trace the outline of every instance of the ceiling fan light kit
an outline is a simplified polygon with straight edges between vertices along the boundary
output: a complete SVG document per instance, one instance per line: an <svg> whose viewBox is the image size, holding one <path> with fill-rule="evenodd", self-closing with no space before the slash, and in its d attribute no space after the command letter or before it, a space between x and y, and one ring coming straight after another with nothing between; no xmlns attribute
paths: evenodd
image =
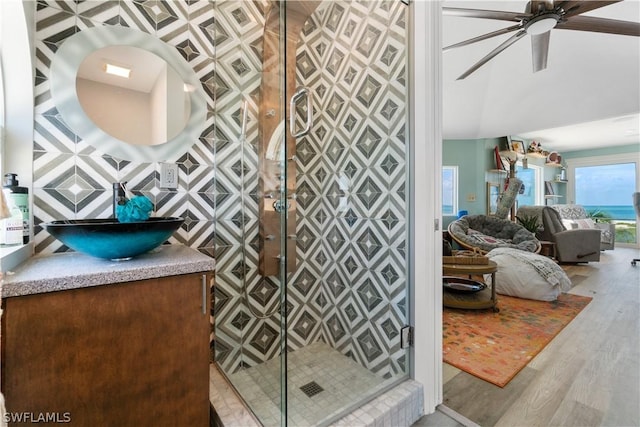
<svg viewBox="0 0 640 427"><path fill-rule="evenodd" d="M547 32L554 28L557 24L561 16L554 14L546 14L534 18L530 20L525 24L524 24L527 34L532 35L539 35Z"/></svg>
<svg viewBox="0 0 640 427"><path fill-rule="evenodd" d="M488 33L445 47L442 52L468 45L494 37L516 31L517 32L476 63L457 79L464 79L526 35L530 35L532 42L532 59L534 72L546 69L550 35L552 29L560 29L613 34L640 37L640 23L588 16L582 16L583 13L616 3L623 0L588 1L584 0L531 0L527 5L524 13L501 11L461 8L443 7L443 15L449 16L498 20L519 23L509 27Z"/></svg>

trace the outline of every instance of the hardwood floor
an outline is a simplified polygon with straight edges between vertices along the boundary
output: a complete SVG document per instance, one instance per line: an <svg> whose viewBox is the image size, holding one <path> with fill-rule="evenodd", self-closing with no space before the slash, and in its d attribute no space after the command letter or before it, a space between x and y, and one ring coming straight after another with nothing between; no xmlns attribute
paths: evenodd
<svg viewBox="0 0 640 427"><path fill-rule="evenodd" d="M602 253L600 262L576 265L562 265L574 284L570 293L592 296L593 300L571 323L504 388L500 388L445 364L444 405L482 426L640 426L640 265L634 267L630 265L631 258L638 258L639 250L629 248L618 248Z"/></svg>

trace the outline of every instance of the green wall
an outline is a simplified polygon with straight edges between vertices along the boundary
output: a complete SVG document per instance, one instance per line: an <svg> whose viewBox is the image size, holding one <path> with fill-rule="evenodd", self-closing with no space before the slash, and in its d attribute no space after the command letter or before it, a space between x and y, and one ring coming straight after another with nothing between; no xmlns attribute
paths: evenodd
<svg viewBox="0 0 640 427"><path fill-rule="evenodd" d="M471 214L486 214L486 181L491 178L488 171L495 168L495 163L493 155L493 150L496 145L502 147L505 138L493 138L491 139L469 140L443 140L442 162L443 166L458 166L458 210L466 210ZM587 149L560 153L564 160L572 158L578 158L640 152L640 143L596 149ZM555 175L560 173L560 168L546 167L544 173L544 180L553 180ZM556 185L556 194L566 196L566 185ZM443 216L443 226L445 227L458 217L454 216ZM544 159L530 159L528 163L544 166ZM468 200L468 196L475 197L475 201ZM526 147L532 141L524 140Z"/></svg>
<svg viewBox="0 0 640 427"><path fill-rule="evenodd" d="M575 158L580 158L598 156L602 156L618 154L633 153L640 153L640 143L636 143L634 144L626 145L603 148L597 149L590 149L580 150L565 152L561 153L564 159Z"/></svg>
<svg viewBox="0 0 640 427"><path fill-rule="evenodd" d="M466 210L471 214L486 214L486 175L488 170L496 168L493 153L493 148L501 142L501 138L493 139L469 140L443 140L443 157L442 162L443 166L458 166L458 210ZM457 218L457 216L443 216L443 223L444 227ZM469 201L468 196L475 196L475 201Z"/></svg>

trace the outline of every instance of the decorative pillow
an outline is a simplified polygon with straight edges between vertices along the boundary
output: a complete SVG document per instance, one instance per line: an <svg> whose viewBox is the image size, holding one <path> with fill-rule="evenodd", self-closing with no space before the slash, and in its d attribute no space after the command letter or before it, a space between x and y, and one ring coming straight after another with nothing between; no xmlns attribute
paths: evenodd
<svg viewBox="0 0 640 427"><path fill-rule="evenodd" d="M552 260L541 255L509 248L498 248L491 251L486 255L489 259L497 263L498 267L496 274L496 292L500 294L535 300L550 301L556 300L559 294L571 289L571 281L563 270ZM486 284L491 284L491 275L484 275Z"/></svg>
<svg viewBox="0 0 640 427"><path fill-rule="evenodd" d="M577 223L573 220L569 219L561 219L562 223L567 230L575 229L579 228L578 227Z"/></svg>
<svg viewBox="0 0 640 427"><path fill-rule="evenodd" d="M586 218L582 219L576 219L574 220L577 225L577 228L586 229L593 229L597 228L593 219L589 218Z"/></svg>

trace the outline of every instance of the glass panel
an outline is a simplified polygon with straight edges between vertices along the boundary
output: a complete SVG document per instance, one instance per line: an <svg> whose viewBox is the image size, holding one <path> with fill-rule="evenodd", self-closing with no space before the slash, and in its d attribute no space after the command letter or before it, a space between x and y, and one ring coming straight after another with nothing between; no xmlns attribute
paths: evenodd
<svg viewBox="0 0 640 427"><path fill-rule="evenodd" d="M407 7L401 1L351 1L215 2L216 16L216 132L216 219L215 358L219 366L263 425L327 425L358 407L409 375L408 349L400 348L400 329L408 323L408 235L407 86ZM244 103L249 116L243 132ZM309 119L313 118L310 133L303 135Z"/></svg>
<svg viewBox="0 0 640 427"><path fill-rule="evenodd" d="M575 167L575 189L576 203L583 205L589 214L599 222L611 222L616 224L616 243L637 243L637 232L636 215L634 210L631 196L635 190L636 176L636 163L617 164L579 167Z"/></svg>
<svg viewBox="0 0 640 427"><path fill-rule="evenodd" d="M211 90L215 91L215 190L216 272L214 317L215 325L214 357L218 366L245 401L248 407L264 426L286 425L286 344L285 295L286 278L287 220L287 176L292 176L285 159L284 54L284 2L271 2L264 4L257 2L217 1L213 4L215 17L215 73L211 78Z"/></svg>
<svg viewBox="0 0 640 427"><path fill-rule="evenodd" d="M294 55L287 47L287 57L295 57L295 87L309 87L313 96L314 118L311 134L296 139L295 152L298 175L295 193L297 197L297 265L287 284L288 324L288 425L327 425L345 415L408 375L408 352L400 347L400 329L408 323L407 308L407 206L406 193L408 170L406 137L407 119L407 8L401 1L321 1L303 25L287 15L287 33L297 24L302 32L289 35L287 41L298 40ZM299 111L298 129L303 127L305 112ZM296 7L296 2L287 1L287 8Z"/></svg>

